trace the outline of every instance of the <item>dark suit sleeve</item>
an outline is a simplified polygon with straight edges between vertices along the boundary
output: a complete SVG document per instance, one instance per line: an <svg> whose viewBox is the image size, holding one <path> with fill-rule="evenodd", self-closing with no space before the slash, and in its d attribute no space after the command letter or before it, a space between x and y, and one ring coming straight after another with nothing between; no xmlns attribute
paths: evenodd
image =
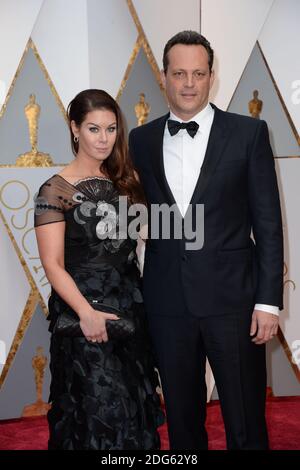
<svg viewBox="0 0 300 470"><path fill-rule="evenodd" d="M250 151L248 175L249 193L249 201L252 220L253 233L256 245L257 273L257 287L255 299L255 303L265 304L277 306L281 309L283 308L283 239L281 213L279 194L276 175L273 155L269 140L268 128L264 121L259 121L253 144Z"/></svg>

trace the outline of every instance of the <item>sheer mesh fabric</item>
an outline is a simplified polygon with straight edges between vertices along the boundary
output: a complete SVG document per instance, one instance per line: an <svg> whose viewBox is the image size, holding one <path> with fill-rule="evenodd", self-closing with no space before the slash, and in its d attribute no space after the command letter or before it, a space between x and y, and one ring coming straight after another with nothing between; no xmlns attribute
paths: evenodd
<svg viewBox="0 0 300 470"><path fill-rule="evenodd" d="M78 192L76 188L58 175L55 175L47 180L40 188L34 199L35 204L34 211L34 225L35 227L46 224L65 221L65 212L70 209L83 200L84 195Z"/></svg>

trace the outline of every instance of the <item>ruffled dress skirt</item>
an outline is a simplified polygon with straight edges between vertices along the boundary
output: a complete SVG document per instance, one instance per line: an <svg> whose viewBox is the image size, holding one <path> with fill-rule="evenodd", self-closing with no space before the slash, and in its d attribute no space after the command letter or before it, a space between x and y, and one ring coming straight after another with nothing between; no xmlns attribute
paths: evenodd
<svg viewBox="0 0 300 470"><path fill-rule="evenodd" d="M140 304L136 304L133 310L137 329L136 335L130 341L116 342L111 340L106 343L92 343L83 338L69 338L52 335L51 342L51 359L50 368L52 376L50 399L52 407L48 413L49 432L49 450L135 450L139 449L152 450L160 448L160 440L157 428L164 423L164 417L156 390L158 381L151 350L147 347L150 343L147 333L143 309Z"/></svg>

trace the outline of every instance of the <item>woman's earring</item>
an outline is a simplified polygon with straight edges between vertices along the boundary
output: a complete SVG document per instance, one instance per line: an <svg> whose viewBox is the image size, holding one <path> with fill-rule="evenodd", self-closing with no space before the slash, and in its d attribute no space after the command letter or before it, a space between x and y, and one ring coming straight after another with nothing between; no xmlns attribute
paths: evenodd
<svg viewBox="0 0 300 470"><path fill-rule="evenodd" d="M79 142L79 138L75 136L74 137L73 139L75 143L78 143Z"/></svg>

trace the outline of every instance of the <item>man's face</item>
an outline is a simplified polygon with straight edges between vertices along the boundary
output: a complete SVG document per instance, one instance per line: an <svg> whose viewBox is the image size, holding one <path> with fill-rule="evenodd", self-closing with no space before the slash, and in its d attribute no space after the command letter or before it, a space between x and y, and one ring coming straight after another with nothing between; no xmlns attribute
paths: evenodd
<svg viewBox="0 0 300 470"><path fill-rule="evenodd" d="M186 121L192 118L204 108L208 102L209 92L212 86L214 78L214 73L209 71L208 54L205 48L200 45L187 45L177 44L170 49L168 53L169 65L166 73L162 72L162 78L171 110L180 118Z"/></svg>

